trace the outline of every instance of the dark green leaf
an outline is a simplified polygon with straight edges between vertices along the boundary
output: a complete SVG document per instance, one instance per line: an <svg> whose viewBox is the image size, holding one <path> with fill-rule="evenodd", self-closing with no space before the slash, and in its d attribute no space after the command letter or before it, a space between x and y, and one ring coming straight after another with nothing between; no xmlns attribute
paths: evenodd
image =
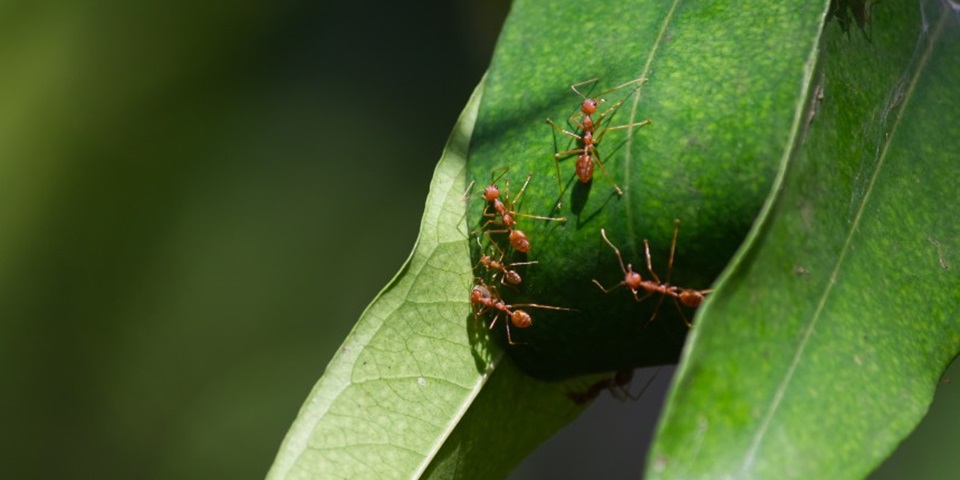
<svg viewBox="0 0 960 480"><path fill-rule="evenodd" d="M590 281L594 279L610 287L624 278L613 251L601 240L601 227L643 277L651 278L645 267L643 239L650 241L654 269L663 280L688 288L707 289L742 241L768 193L779 164L791 147L791 130L804 107L803 96L809 82L811 61L827 2L761 2L539 1L517 0L504 30L491 66L470 152L470 174L481 186L489 183L495 169L507 166L514 195L529 173L533 173L519 209L526 213L567 218L565 223L518 219L533 245L528 259L540 262L526 268L522 289L499 288L509 303L534 303L574 308L577 312L535 311L533 327L513 334L530 346L507 349L523 370L544 378L560 378L579 373L675 362L688 330L681 317L694 313L665 301L651 323L659 296L638 304L624 287L606 295ZM642 128L609 131L597 148L610 173L607 179L597 167L592 183L582 185L573 173L575 157L560 161L563 195L558 184L553 154L574 147L570 138L554 131L544 120L549 117L562 124L578 111L581 100L568 86L599 76L598 82L580 87L595 94L642 76L647 82L606 94L607 106L623 100L609 125L622 125L650 118L653 123ZM469 218L471 232L483 225L481 197L474 197ZM675 218L681 221L673 273L667 266ZM624 195L618 198L610 180L622 186Z"/></svg>

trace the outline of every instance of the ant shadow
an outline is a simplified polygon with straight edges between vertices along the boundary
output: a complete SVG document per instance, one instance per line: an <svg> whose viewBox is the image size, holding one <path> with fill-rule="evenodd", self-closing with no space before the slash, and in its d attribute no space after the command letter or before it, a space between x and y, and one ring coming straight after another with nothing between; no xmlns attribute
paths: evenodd
<svg viewBox="0 0 960 480"><path fill-rule="evenodd" d="M473 312L471 307L471 311L466 317L466 323L468 335L468 340L471 346L471 350L475 365L478 373L485 373L489 372L492 366L496 353L495 347L491 346L494 342L490 331L484 324L478 316Z"/></svg>
<svg viewBox="0 0 960 480"><path fill-rule="evenodd" d="M585 184L578 181L571 194L571 208L576 209L577 213L576 227L578 230L590 223L613 201L620 197L614 192L608 194L601 205L600 205L590 213L586 215L582 213L592 187L592 182Z"/></svg>

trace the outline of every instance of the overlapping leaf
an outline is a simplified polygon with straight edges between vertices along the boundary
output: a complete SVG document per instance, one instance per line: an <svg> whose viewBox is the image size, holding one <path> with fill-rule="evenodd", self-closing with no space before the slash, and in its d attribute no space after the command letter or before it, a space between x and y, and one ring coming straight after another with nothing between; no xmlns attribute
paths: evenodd
<svg viewBox="0 0 960 480"><path fill-rule="evenodd" d="M898 169L913 162L954 174L942 161L954 152L926 151L914 118L927 97L929 64L948 29L875 31L874 59L859 39L835 38L822 76L811 73L827 3L789 6L779 2L516 2L484 86L483 104L473 98L436 172L417 248L404 270L369 308L310 396L279 454L270 478L353 477L497 477L579 410L565 398L569 386L551 385L518 375L509 362L500 362L471 315L466 296L474 279L468 252L482 220L476 196L468 213L461 195L470 143L470 177L483 184L495 169L509 166L514 192L532 172L521 208L529 213L567 217L566 224L523 221L535 246L522 288L500 290L516 300L575 307L577 312L538 312L533 329L517 332L528 345L509 348L523 369L551 379L591 371L669 361L675 358L686 330L677 312L666 307L649 323L653 302L637 305L626 292L603 294L589 280L612 284L623 274L598 232L605 227L630 262L642 265L642 239L650 238L655 267L663 272L674 217L682 221L674 281L703 289L724 265L753 220L781 162L792 153L799 159L784 182L786 192L769 210L766 224L706 313L682 376L656 458L656 475L764 474L787 471L851 475L875 463L915 421L928 398L930 381L957 345L947 322L953 290L930 288L939 279L925 270L894 270L889 265L920 265L932 246L943 277L958 233L928 199L916 210L901 200L924 196L906 180L929 179ZM595 76L595 91L644 76L642 86L609 93L609 104L625 101L610 122L617 125L652 118L652 126L609 133L600 148L612 180L597 175L590 185L577 184L566 161L558 189L552 153L569 148L570 140L543 122L549 116L561 121L575 112L579 100L566 86ZM826 444L810 418L821 413L860 408L870 413L843 424L850 433ZM885 435L875 434L877 412L889 413L891 401L872 411L879 396L908 402ZM861 463L839 461L865 437L875 442ZM796 463L796 453L806 448L824 456L831 468ZM892 354L926 348L926 356L896 363ZM850 320L850 313L880 297L893 299ZM875 384L866 381L881 368L902 371ZM782 305L792 314L781 320L763 308ZM888 64L902 65L886 76L866 74ZM904 220L893 234L880 218ZM906 301L889 290L907 290L922 285ZM821 373L837 371L828 383L816 383ZM899 334L908 335L903 347L891 348ZM613 194L612 181L623 185L624 197ZM949 177L930 178L934 190ZM926 325L906 317L938 319ZM820 108L812 128L807 115ZM900 318L869 325L871 318ZM921 230L929 248L917 246ZM846 399L828 408L818 402Z"/></svg>
<svg viewBox="0 0 960 480"><path fill-rule="evenodd" d="M875 9L871 40L828 29L822 44L817 87L811 91L810 112L800 119L795 152L778 194L753 238L701 315L675 382L652 455L651 478L860 478L877 465L917 423L926 410L941 372L960 347L960 277L951 265L960 245L960 228L956 219L960 148L951 133L960 120L960 94L954 81L960 74L960 22L944 2L927 1L919 3L884 3Z"/></svg>

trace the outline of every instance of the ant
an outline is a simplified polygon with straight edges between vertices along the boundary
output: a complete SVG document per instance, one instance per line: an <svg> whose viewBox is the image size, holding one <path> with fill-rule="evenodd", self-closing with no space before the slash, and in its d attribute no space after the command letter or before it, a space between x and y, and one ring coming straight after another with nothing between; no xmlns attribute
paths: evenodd
<svg viewBox="0 0 960 480"><path fill-rule="evenodd" d="M620 251L606 236L605 229L601 229L601 234L604 240L614 251L618 259L624 278L621 282L609 288L605 288L595 279L591 280L605 293L609 293L623 285L628 286L636 302L641 302L655 293L660 293L661 297L648 323L653 321L658 312L664 297L671 297L683 317L685 323L688 327L693 326L680 307L680 303L689 308L696 308L704 301L704 296L713 291L687 289L669 284L669 279L672 269L679 226L679 219L674 220L675 225L670 253L666 282L662 282L652 268L652 264L648 241L644 239L647 268L654 280L644 280L639 273L633 271L631 264L624 265ZM642 297L638 296L639 289L647 292Z"/></svg>
<svg viewBox="0 0 960 480"><path fill-rule="evenodd" d="M476 279L480 282L474 286L471 292L471 304L481 307L473 312L476 319L481 314L490 310L498 311L487 328L492 330L499 318L500 313L506 314L508 321L505 325L509 345L518 345L512 339L510 328L511 323L515 328L527 328L532 326L532 318L528 313L517 307L532 308L537 308L564 311L569 311L573 309L535 304L524 304L508 305L502 300L494 287L486 285L482 279Z"/></svg>
<svg viewBox="0 0 960 480"><path fill-rule="evenodd" d="M487 236L496 233L507 233L509 241L514 250L523 253L529 253L531 246L529 240L524 232L516 228L516 216L551 221L566 221L565 217L547 217L517 212L515 205L519 203L522 196L528 186L533 174L529 173L523 186L513 199L509 199L509 178L506 179L506 192L503 196L505 200L501 200L501 192L495 183L506 174L509 168L505 168L503 173L493 179L489 185L482 192L483 199L491 204L484 209L483 216L491 218L481 226L481 230L489 224L503 225L504 229L490 230L486 231ZM491 205L494 211L490 213L489 209Z"/></svg>
<svg viewBox="0 0 960 480"><path fill-rule="evenodd" d="M610 176L599 156L596 146L606 132L610 130L628 129L643 126L653 122L649 119L639 122L610 127L605 127L597 134L605 118L623 104L623 97L607 110L597 115L596 122L592 116L596 113L599 106L605 99L589 98L579 91L576 87L597 81L598 77L572 85L571 89L583 99L580 109L582 116L580 120L576 119L576 113L569 118L569 122L577 127L583 133L579 134L561 128L549 118L545 120L555 129L562 134L573 138L580 143L580 147L554 154L557 172L558 186L563 190L559 164L559 160L564 157L576 154L577 158L575 166L576 174L582 183L588 183L592 178L595 165L599 166L604 175L614 187L618 195L622 196L623 192ZM622 84L597 95L599 97L635 83L643 83L646 79L642 77Z"/></svg>
<svg viewBox="0 0 960 480"><path fill-rule="evenodd" d="M583 405L597 398L604 390L608 390L613 397L621 401L625 401L628 399L636 401L641 397L656 378L660 371L659 367L648 380L638 394L632 394L629 389L629 385L632 381L634 373L632 367L616 371L613 377L599 380L582 392L568 392L568 397L578 405Z"/></svg>
<svg viewBox="0 0 960 480"><path fill-rule="evenodd" d="M518 272L511 268L515 266L528 265L538 263L537 261L515 262L507 264L503 264L504 252L500 250L500 258L496 260L482 252L477 266L483 265L487 271L496 270L503 274L500 280L501 284L505 282L512 285L518 285L522 282L522 278ZM477 236L477 242L480 246L480 240ZM498 249L497 244L492 244Z"/></svg>

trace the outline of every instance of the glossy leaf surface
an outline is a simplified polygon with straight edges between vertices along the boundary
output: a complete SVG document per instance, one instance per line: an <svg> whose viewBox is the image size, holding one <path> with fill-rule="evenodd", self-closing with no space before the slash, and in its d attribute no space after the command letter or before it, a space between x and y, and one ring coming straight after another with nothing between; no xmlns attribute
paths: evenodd
<svg viewBox="0 0 960 480"><path fill-rule="evenodd" d="M591 280L610 287L625 278L614 253L601 238L602 228L644 279L652 279L645 265L643 240L649 239L653 269L661 279L691 289L707 289L740 244L767 195L780 162L790 147L791 129L804 106L814 48L827 2L633 2L517 1L505 26L490 71L470 152L469 172L479 185L487 185L506 166L511 171L497 182L515 196L529 172L532 176L517 209L525 213L567 218L563 224L518 217L518 227L528 235L533 248L525 259L539 262L526 268L526 279L520 288L500 289L507 302L544 304L572 308L577 312L535 311L533 327L513 333L531 348L510 348L509 353L525 371L544 378L562 378L573 374L676 362L688 328L682 320L695 312L656 295L639 304L624 287L605 295ZM576 156L560 160L562 191L558 184L554 154L576 147L575 139L554 130L546 121L549 116L564 128L578 130L568 117L579 118L580 99L569 85L598 77L598 81L578 87L586 94L606 98L599 111L624 101L605 121L610 127L652 119L650 126L607 131L596 148L610 175L606 177L597 165L591 183L581 183L573 173ZM474 196L470 211L470 229L475 232L485 223L482 198ZM672 276L667 267L675 218L681 221ZM641 77L647 80L605 94L610 88ZM617 196L613 183L620 185L624 196ZM504 250L506 241L494 237Z"/></svg>

